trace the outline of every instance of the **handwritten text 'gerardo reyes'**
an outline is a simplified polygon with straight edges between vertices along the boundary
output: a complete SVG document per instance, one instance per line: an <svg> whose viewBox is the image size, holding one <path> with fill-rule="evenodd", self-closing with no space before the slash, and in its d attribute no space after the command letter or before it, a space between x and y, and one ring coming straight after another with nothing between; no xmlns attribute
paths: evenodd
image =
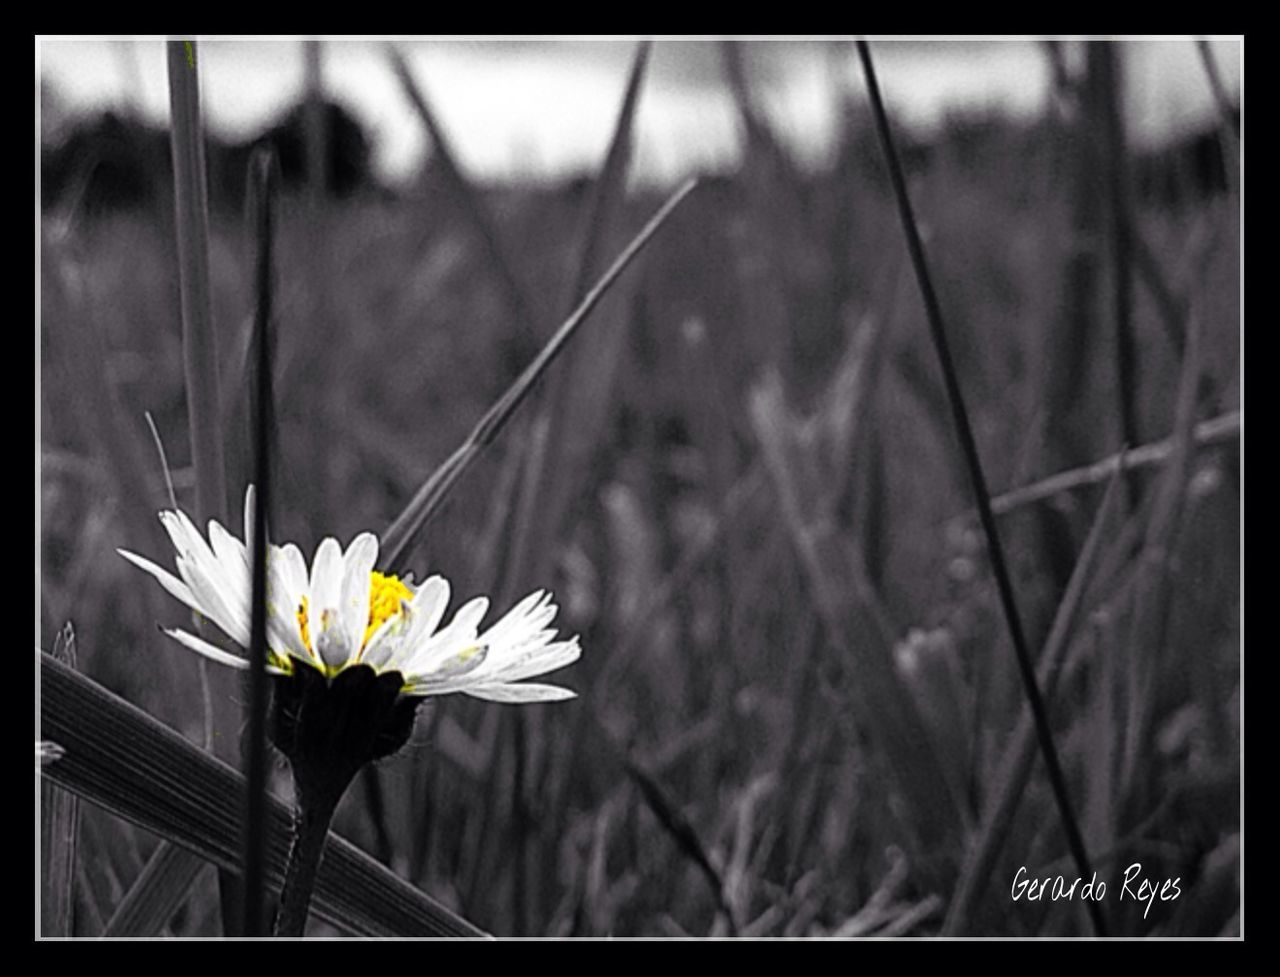
<svg viewBox="0 0 1280 977"><path fill-rule="evenodd" d="M1029 901L1073 899L1103 901L1108 890L1106 882L1098 880L1096 871L1087 883L1081 877L1069 882L1064 876L1047 877L1042 879L1029 877L1026 869L1023 865L1016 873L1011 892L1014 902L1025 899ZM1158 881L1143 877L1141 863L1135 862L1126 869L1120 887L1119 901L1123 902L1127 899L1147 903L1143 913L1145 919L1155 901L1166 902L1176 900L1181 894L1180 877Z"/></svg>

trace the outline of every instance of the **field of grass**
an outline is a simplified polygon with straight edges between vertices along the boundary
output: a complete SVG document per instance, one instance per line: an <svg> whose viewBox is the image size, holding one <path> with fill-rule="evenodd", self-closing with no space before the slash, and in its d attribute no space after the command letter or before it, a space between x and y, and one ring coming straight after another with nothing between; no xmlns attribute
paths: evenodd
<svg viewBox="0 0 1280 977"><path fill-rule="evenodd" d="M343 798L333 829L452 910L496 936L1086 935L1093 931L1082 900L1018 897L1017 878L1077 877L1035 738L897 211L869 115L853 106L834 166L801 173L750 110L742 169L703 181L654 238L396 567L450 578L454 602L490 593L498 611L539 587L555 591L561 631L581 635L582 659L550 678L579 692L574 701L509 708L451 695L427 700L406 750L367 769ZM1193 425L1240 411L1239 196L1193 194L1159 205L1107 186L1125 157L1092 148L1086 86L1035 124L960 120L908 167L911 190L987 480L995 494L1170 438L1151 464L1025 503L997 517L1069 795L1105 897L1098 903L1111 935L1235 936L1240 924L1241 493L1238 437L1196 447ZM439 166L399 199L282 202L277 247L273 540L297 542L308 558L321 538L384 530L523 368L603 268L663 202L657 190L615 194L598 210L590 184L471 187L472 204ZM190 623L184 609L114 552L122 546L170 566L172 550L155 517L168 496L145 411L162 439L179 504L191 512L194 490L173 215L161 209L71 220L47 212L40 251L40 648L73 622L79 670L196 743L208 743L209 702L243 701L237 681L211 667L207 700L197 659L155 629ZM255 242L245 220L214 212L208 252L231 526L252 468L247 408ZM70 934L101 934L157 849L157 836L86 803L80 806ZM150 920L150 935L211 936L223 933L216 874L207 868ZM1178 880L1176 898L1133 899L1142 881ZM288 799L289 768L280 760L270 789ZM600 231L594 256L582 257L588 228ZM477 232L476 201L494 240Z"/></svg>

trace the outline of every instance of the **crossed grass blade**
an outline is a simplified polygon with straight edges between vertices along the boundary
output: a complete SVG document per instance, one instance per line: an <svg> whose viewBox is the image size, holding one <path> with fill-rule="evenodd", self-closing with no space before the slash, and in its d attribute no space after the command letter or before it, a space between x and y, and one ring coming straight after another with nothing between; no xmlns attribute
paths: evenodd
<svg viewBox="0 0 1280 977"><path fill-rule="evenodd" d="M207 864L204 859L170 842L162 842L108 920L100 934L104 937L150 937L158 935L186 898L196 880Z"/></svg>
<svg viewBox="0 0 1280 977"><path fill-rule="evenodd" d="M49 780L104 809L189 850L229 873L239 872L244 779L239 773L202 751L148 715L47 655L41 654L42 724L45 734L65 745L67 756L43 770ZM315 915L348 933L367 936L485 936L481 930L437 903L344 840L331 833L319 874L313 909ZM290 815L284 803L269 798L265 822L266 846L265 869L268 887L279 889L288 852Z"/></svg>
<svg viewBox="0 0 1280 977"><path fill-rule="evenodd" d="M383 567L394 566L439 509L458 480L502 430L538 380L559 354L611 286L697 184L696 179L689 179L675 192L624 250L513 384L484 414L463 443L423 484L409 503L388 529L382 541L380 562Z"/></svg>

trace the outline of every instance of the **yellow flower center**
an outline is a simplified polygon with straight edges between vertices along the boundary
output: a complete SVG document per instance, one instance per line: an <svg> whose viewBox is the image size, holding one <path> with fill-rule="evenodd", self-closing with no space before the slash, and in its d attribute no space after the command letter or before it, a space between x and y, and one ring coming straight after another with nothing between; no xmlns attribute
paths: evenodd
<svg viewBox="0 0 1280 977"><path fill-rule="evenodd" d="M368 623L361 641L360 651L384 623L400 611L400 602L412 600L413 593L397 576L373 571L371 577ZM308 615L308 598L303 596L296 613L303 643L308 650L314 652L311 642Z"/></svg>
<svg viewBox="0 0 1280 977"><path fill-rule="evenodd" d="M386 575L374 570L371 575L369 622L361 642L362 650L373 635L386 621L399 612L402 601L410 601L413 595L407 586L394 575Z"/></svg>

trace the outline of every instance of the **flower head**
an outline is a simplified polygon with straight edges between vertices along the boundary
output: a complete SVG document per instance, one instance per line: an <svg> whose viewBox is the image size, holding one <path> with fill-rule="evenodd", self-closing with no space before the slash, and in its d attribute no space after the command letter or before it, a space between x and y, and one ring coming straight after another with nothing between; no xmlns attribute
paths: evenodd
<svg viewBox="0 0 1280 977"><path fill-rule="evenodd" d="M393 686L399 696L417 697L457 692L492 701L518 703L566 699L575 696L568 688L522 681L567 666L581 655L577 637L559 641L551 624L558 609L545 591L530 594L483 632L478 629L490 605L486 597L476 597L459 608L448 625L442 626L451 591L445 578L433 575L420 584L375 570L379 546L377 536L366 532L357 536L345 550L334 537L321 541L309 569L298 546L268 544L267 633L267 671L279 676L296 676L305 669L307 683L318 677L331 681L356 666L366 666L384 687ZM184 512L161 511L160 518L175 547L178 576L136 554L121 549L119 554L157 579L170 594L212 622L241 648L249 647L251 604L250 563L252 548L211 519L206 540ZM187 631L167 628L164 632L192 650L228 666L248 668L248 659L225 651ZM244 540L252 540L253 486L249 486L245 507Z"/></svg>

